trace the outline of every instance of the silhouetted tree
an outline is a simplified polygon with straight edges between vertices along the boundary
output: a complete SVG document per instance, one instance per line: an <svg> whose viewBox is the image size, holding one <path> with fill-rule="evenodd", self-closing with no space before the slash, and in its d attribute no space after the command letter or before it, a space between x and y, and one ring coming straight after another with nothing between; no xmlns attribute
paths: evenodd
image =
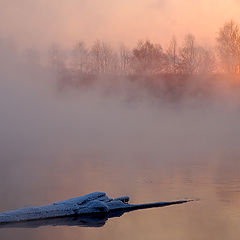
<svg viewBox="0 0 240 240"><path fill-rule="evenodd" d="M100 41L96 41L94 45L92 47L90 52L91 56L91 67L93 72L97 74L107 74L116 71L116 70L118 63L117 55L109 45L105 43Z"/></svg>
<svg viewBox="0 0 240 240"><path fill-rule="evenodd" d="M240 26L232 21L225 23L223 27L220 30L218 34L217 41L217 46L220 57L223 64L227 72L239 72L240 62Z"/></svg>
<svg viewBox="0 0 240 240"><path fill-rule="evenodd" d="M177 51L177 41L175 37L172 37L171 41L170 42L169 46L167 50L168 67L167 70L169 73L177 73L179 60L178 58Z"/></svg>
<svg viewBox="0 0 240 240"><path fill-rule="evenodd" d="M196 68L196 45L195 38L192 34L188 34L185 38L184 43L180 51L179 58L180 56L180 68L182 72L188 74L192 74L195 72Z"/></svg>
<svg viewBox="0 0 240 240"><path fill-rule="evenodd" d="M119 66L120 64L119 69L120 73L126 74L130 72L130 67L131 53L125 45L121 44L119 51Z"/></svg>
<svg viewBox="0 0 240 240"><path fill-rule="evenodd" d="M72 56L71 62L72 68L80 73L88 73L90 70L89 56L89 52L87 48L86 47L84 42L80 41L74 47L71 53L71 58Z"/></svg>
<svg viewBox="0 0 240 240"><path fill-rule="evenodd" d="M215 69L215 57L212 51L203 47L199 46L196 48L195 65L195 73L201 74L206 73L208 74L214 71Z"/></svg>
<svg viewBox="0 0 240 240"><path fill-rule="evenodd" d="M139 73L154 74L158 73L163 72L166 66L166 56L163 52L161 45L157 44L154 44L149 41L139 41L136 48L133 49L132 54L133 67L135 71L135 72Z"/></svg>

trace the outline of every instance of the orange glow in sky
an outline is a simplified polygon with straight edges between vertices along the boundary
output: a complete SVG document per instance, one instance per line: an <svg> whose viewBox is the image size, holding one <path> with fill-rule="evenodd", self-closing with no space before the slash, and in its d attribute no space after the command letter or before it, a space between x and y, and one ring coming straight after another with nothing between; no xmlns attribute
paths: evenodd
<svg viewBox="0 0 240 240"><path fill-rule="evenodd" d="M24 46L37 47L45 47L55 43L66 46L72 46L77 40L83 40L91 43L98 38L114 45L123 42L131 46L135 44L139 39L150 39L156 42L160 42L164 45L168 43L169 39L174 35L181 41L183 37L186 33L193 33L202 44L213 43L219 28L223 23L232 19L237 22L240 22L240 0L164 0L61 0L10 0L0 0L1 4L0 14L1 18L0 25L0 38L9 38L14 40Z"/></svg>

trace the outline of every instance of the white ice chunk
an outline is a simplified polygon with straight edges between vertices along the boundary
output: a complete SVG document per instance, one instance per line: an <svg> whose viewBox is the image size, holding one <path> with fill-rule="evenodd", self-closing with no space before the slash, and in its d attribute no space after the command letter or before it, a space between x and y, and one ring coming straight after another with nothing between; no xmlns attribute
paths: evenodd
<svg viewBox="0 0 240 240"><path fill-rule="evenodd" d="M178 204L190 201L186 200L171 202L159 202L155 203L139 204L135 205L126 203L129 201L129 197L122 197L114 199L107 197L106 193L102 192L95 192L84 196L73 198L67 200L56 202L52 204L36 207L28 207L20 209L2 213L0 215L0 224L7 223L25 221L45 219L50 218L63 217L77 215L81 215L101 213L104 214L115 211L129 211L139 209L165 206L174 204Z"/></svg>

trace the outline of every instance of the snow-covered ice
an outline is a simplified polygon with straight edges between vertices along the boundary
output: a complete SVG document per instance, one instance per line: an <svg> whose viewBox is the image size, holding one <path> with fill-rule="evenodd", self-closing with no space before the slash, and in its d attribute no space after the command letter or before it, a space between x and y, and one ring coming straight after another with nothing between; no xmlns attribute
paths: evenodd
<svg viewBox="0 0 240 240"><path fill-rule="evenodd" d="M126 196L113 199L108 197L105 192L95 192L83 196L77 197L62 201L57 202L47 205L36 207L27 207L16 210L0 213L0 224L6 224L10 223L26 221L47 219L52 218L64 217L77 216L81 216L95 214L107 214L118 211L125 212L140 209L166 206L175 204L179 204L187 202L192 200L184 200L169 202L160 202L140 204L128 204L129 199L130 198Z"/></svg>

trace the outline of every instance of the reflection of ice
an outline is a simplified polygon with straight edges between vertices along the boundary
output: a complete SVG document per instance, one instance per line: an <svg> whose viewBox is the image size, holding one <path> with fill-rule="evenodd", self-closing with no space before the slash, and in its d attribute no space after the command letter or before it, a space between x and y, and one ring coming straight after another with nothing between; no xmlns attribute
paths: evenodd
<svg viewBox="0 0 240 240"><path fill-rule="evenodd" d="M2 224L1 223L0 228L35 228L43 226L71 226L92 227L102 227L108 219L108 216L105 214L96 214L92 215L78 216L65 217L51 218L38 220L24 221L10 223Z"/></svg>
<svg viewBox="0 0 240 240"><path fill-rule="evenodd" d="M81 215L72 216L64 217L52 218L36 220L26 221L15 222L2 224L1 223L0 228L35 228L43 226L69 226L90 227L100 227L104 226L106 222L109 218L118 217L122 216L123 215L125 211L113 211L115 212L108 213L104 213Z"/></svg>
<svg viewBox="0 0 240 240"><path fill-rule="evenodd" d="M118 217L127 212L135 210L156 207L161 207L176 204L181 204L192 200L184 200L169 202L161 202L141 204L128 204L129 196L112 199L107 197L105 193L99 192L95 192L84 196L73 198L51 204L38 207L29 207L3 213L0 214L0 227L36 227L49 225L56 226L60 225L75 226L100 227L104 225L108 218Z"/></svg>

